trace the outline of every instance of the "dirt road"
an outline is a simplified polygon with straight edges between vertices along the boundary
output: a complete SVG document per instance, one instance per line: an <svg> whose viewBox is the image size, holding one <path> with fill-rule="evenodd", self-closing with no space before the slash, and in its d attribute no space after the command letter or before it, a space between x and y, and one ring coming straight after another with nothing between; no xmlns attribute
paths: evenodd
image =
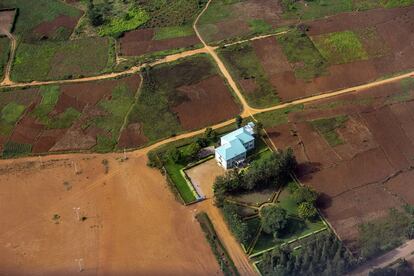
<svg viewBox="0 0 414 276"><path fill-rule="evenodd" d="M110 73L97 76L81 78L77 79L72 79L52 81L35 81L28 83L16 83L12 82L4 84L4 83L0 84L0 88L2 87L15 88L19 88L33 86L38 86L55 84L78 83L96 81L115 78L129 75L138 73L143 67L148 66L154 66L159 64L172 62L177 60L195 55L209 52L206 49L202 48L201 49L197 49L183 52L167 56L154 62L147 64L143 64L139 66L134 66L127 70L120 72Z"/></svg>
<svg viewBox="0 0 414 276"><path fill-rule="evenodd" d="M385 267L391 264L395 261L399 259L403 259L411 256L414 251L414 240L410 240L405 243L401 246L385 254L366 263L348 275L363 276L368 275L370 271L376 268Z"/></svg>
<svg viewBox="0 0 414 276"><path fill-rule="evenodd" d="M0 84L0 86L5 86L12 85L13 83L10 78L11 69L14 58L17 45L17 43L15 38L8 30L4 30L3 28L2 32L6 34L10 41L10 47L9 58L4 71L4 76L3 80Z"/></svg>

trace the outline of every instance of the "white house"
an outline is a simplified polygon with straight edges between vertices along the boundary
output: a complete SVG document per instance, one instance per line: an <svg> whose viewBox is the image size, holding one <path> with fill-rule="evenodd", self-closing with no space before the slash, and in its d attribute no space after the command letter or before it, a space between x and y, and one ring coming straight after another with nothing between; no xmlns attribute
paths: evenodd
<svg viewBox="0 0 414 276"><path fill-rule="evenodd" d="M255 125L253 122L249 122L247 125L221 137L220 142L220 146L215 149L215 158L219 165L226 169L232 168L245 161L247 154L247 152L255 147L254 129Z"/></svg>

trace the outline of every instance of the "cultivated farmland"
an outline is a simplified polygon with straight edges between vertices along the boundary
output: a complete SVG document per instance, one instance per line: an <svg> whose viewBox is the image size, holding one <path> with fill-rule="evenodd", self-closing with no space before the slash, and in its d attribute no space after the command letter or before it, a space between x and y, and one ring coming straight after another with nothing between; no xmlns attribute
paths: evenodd
<svg viewBox="0 0 414 276"><path fill-rule="evenodd" d="M105 38L87 38L85 39L55 42L49 41L33 44L23 43L19 45L13 64L11 76L13 80L27 82L35 80L67 79L90 75L95 75L103 72L111 67L114 61L113 50L113 46L110 40Z"/></svg>
<svg viewBox="0 0 414 276"><path fill-rule="evenodd" d="M257 119L262 120L275 146L282 149L292 147L300 164L297 173L301 182L314 188L321 193L319 205L322 211L339 235L351 249L355 250L359 247L356 243L358 225L376 218L384 217L390 208L414 203L411 190L411 184L407 181L412 173L414 149L412 102L414 94L414 82L410 79L397 83L371 89L359 94L352 94L318 102L272 114L258 114Z"/></svg>
<svg viewBox="0 0 414 276"><path fill-rule="evenodd" d="M55 152L81 150L108 151L113 150L118 141L119 133L129 110L134 103L140 80L138 76L132 76L124 79L76 84L44 86L37 89L17 90L1 93L2 123L1 142L3 149L3 157L8 157L31 153Z"/></svg>
<svg viewBox="0 0 414 276"><path fill-rule="evenodd" d="M144 82L137 103L134 107L128 119L129 124L134 124L139 123L142 127L144 135L151 141L167 137L188 130L199 129L207 126L233 117L240 112L240 110L227 86L208 57L204 55L199 55L174 62L171 64L165 64L153 67L148 67L143 69L143 76Z"/></svg>
<svg viewBox="0 0 414 276"><path fill-rule="evenodd" d="M220 49L220 53L236 78L250 104L260 107L269 106L275 103L272 97L284 102L312 95L366 83L380 78L384 76L398 73L412 69L413 59L412 47L408 47L414 40L412 30L414 26L414 7L391 9L379 9L362 12L336 15L329 18L309 22L301 29L291 28L287 33L257 41L243 43Z"/></svg>

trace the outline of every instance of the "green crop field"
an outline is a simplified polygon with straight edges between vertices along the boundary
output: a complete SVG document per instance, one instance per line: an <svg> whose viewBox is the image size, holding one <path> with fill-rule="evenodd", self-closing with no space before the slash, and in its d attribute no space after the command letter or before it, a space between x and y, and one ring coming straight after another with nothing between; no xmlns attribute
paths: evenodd
<svg viewBox="0 0 414 276"><path fill-rule="evenodd" d="M24 105L18 104L15 102L9 102L8 104L4 106L1 110L0 123L0 135L6 136L10 135L13 129L15 124L20 117L24 111L26 107Z"/></svg>
<svg viewBox="0 0 414 276"><path fill-rule="evenodd" d="M336 129L343 127L347 120L348 120L348 116L342 115L344 116L339 116L331 118L325 118L312 121L312 126L313 124L314 128L318 130L329 144L334 147L335 146L343 144L344 142L340 137L337 132Z"/></svg>
<svg viewBox="0 0 414 276"><path fill-rule="evenodd" d="M190 25L185 25L181 26L176 26L157 28L155 34L155 35L153 39L156 40L170 39L173 38L189 36L194 35L195 33L192 26Z"/></svg>
<svg viewBox="0 0 414 276"><path fill-rule="evenodd" d="M255 82L257 86L256 90L252 93L248 93L242 89L243 93L250 105L254 107L261 108L274 105L280 102L275 90L268 80L268 78L250 43L244 43L222 48L218 52L228 66L234 77L239 80L251 80Z"/></svg>
<svg viewBox="0 0 414 276"><path fill-rule="evenodd" d="M11 76L13 80L28 82L35 80L46 80L74 78L80 76L95 75L106 70L108 67L112 66L113 58L111 55L113 46L107 38L88 38L86 39L74 40L66 42L44 42L37 44L29 44L23 43L18 46L15 59L13 65Z"/></svg>
<svg viewBox="0 0 414 276"><path fill-rule="evenodd" d="M298 30L294 30L278 37L278 40L282 47L285 54L288 59L292 64L297 63L302 64L294 68L296 77L302 79L309 80L321 75L325 72L327 64L325 60L313 43L306 34L304 34Z"/></svg>
<svg viewBox="0 0 414 276"><path fill-rule="evenodd" d="M317 48L324 58L331 64L337 64L346 63L359 60L364 60L368 59L368 54L365 50L357 34L351 31L345 31L339 32L326 34L318 36L313 39Z"/></svg>

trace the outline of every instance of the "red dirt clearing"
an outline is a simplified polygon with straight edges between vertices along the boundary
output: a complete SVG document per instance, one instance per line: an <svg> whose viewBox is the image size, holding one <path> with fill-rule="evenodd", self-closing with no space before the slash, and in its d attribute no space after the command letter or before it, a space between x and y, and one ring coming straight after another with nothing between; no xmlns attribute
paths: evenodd
<svg viewBox="0 0 414 276"><path fill-rule="evenodd" d="M148 140L144 135L142 131L141 127L139 123L133 123L129 125L122 132L119 139L118 144L118 148L123 149L131 148L135 148L145 144Z"/></svg>
<svg viewBox="0 0 414 276"><path fill-rule="evenodd" d="M128 161L120 162L121 154L93 155L71 155L42 157L42 165L38 158L0 161L0 211L4 214L1 218L0 241L0 275L71 275L78 274L78 263L75 259L82 259L83 275L158 275L162 274L183 275L220 275L220 269L199 225L190 209L183 206L174 199L162 175L156 170L146 167L146 157L131 155ZM78 221L73 207L79 207L80 215L88 218L83 221ZM109 163L109 172L105 175L105 169L101 162L105 159ZM74 163L81 173L75 174ZM56 213L58 219L52 219Z"/></svg>
<svg viewBox="0 0 414 276"><path fill-rule="evenodd" d="M271 75L287 71L291 71L293 70L289 62L286 57L283 53L283 51L281 47L278 43L275 37L270 37L266 38L252 41L252 45L258 58L267 74Z"/></svg>
<svg viewBox="0 0 414 276"><path fill-rule="evenodd" d="M6 34L6 32L10 32L14 21L15 13L16 15L16 10L12 9L14 10L3 9L5 10L0 10L0 35L2 34Z"/></svg>
<svg viewBox="0 0 414 276"><path fill-rule="evenodd" d="M216 75L199 82L193 85L180 87L177 89L181 95L186 99L178 105L173 107L173 111L177 113L181 124L185 130L196 129L217 123L233 117L240 112L240 108L235 102L228 88L225 84L220 76Z"/></svg>
<svg viewBox="0 0 414 276"><path fill-rule="evenodd" d="M138 56L153 52L168 50L179 48L183 48L193 46L200 43L196 35L168 39L160 40L152 40L155 33L155 29L142 29L128 32L119 40L120 44L120 49L121 55L126 56Z"/></svg>
<svg viewBox="0 0 414 276"><path fill-rule="evenodd" d="M38 136L42 131L44 128L44 126L36 121L37 120L32 117L27 115L20 120L13 131L13 133L10 138L10 141L18 143L27 144L33 144Z"/></svg>

